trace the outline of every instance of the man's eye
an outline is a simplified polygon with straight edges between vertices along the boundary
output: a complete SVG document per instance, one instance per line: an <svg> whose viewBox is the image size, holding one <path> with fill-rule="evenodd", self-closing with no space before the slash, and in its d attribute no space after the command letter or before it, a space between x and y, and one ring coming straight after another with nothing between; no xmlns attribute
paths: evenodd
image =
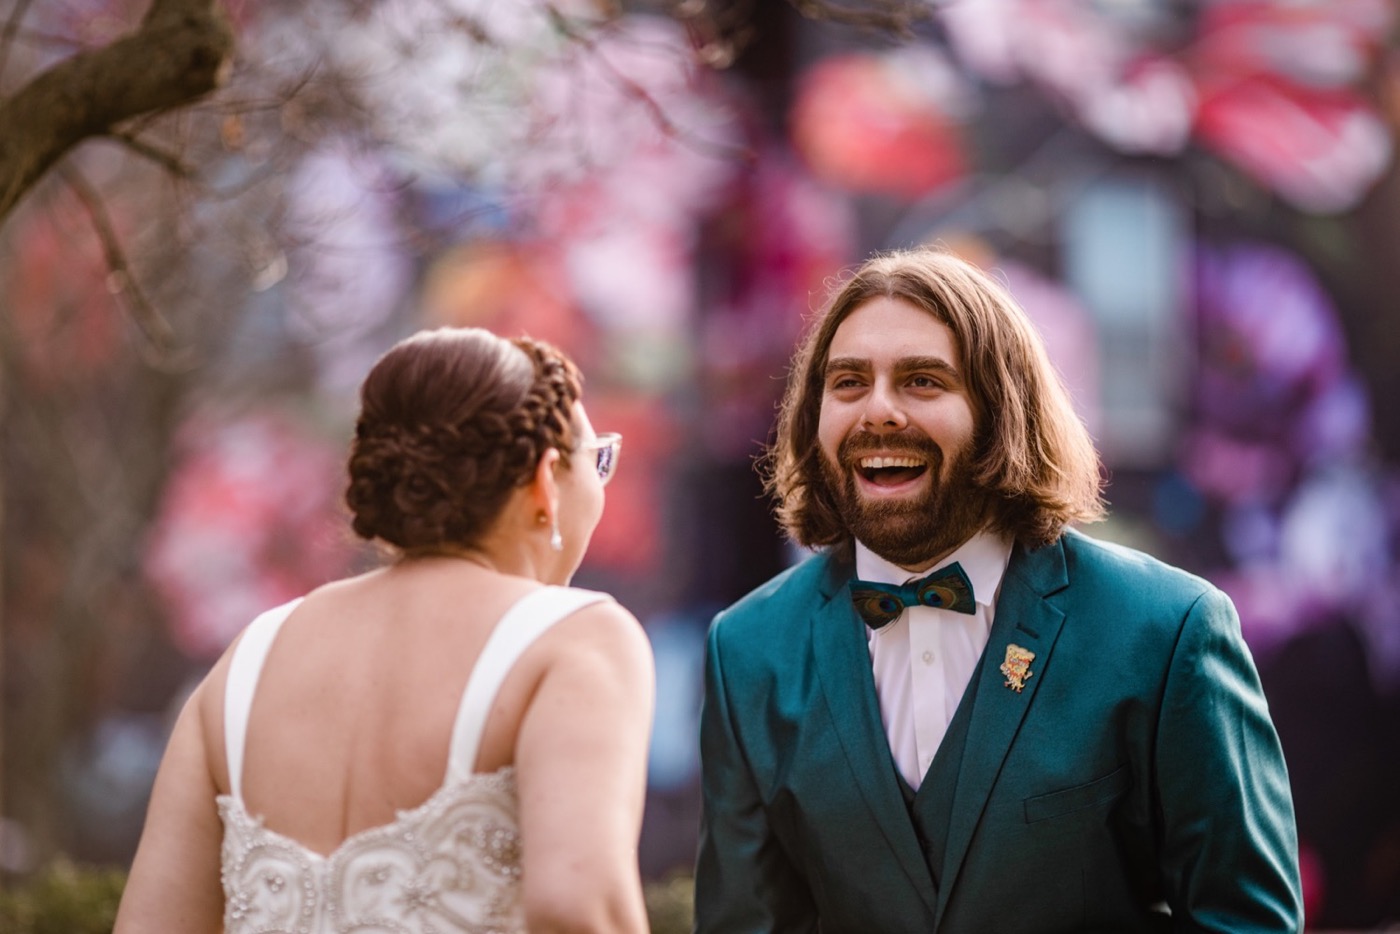
<svg viewBox="0 0 1400 934"><path fill-rule="evenodd" d="M910 378L910 385L919 388L937 388L942 385L937 379L927 376L919 375Z"/></svg>

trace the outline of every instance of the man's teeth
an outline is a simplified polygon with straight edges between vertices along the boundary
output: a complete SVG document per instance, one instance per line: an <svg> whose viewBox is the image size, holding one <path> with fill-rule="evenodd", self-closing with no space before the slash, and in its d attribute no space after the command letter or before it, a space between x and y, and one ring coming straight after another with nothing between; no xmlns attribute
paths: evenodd
<svg viewBox="0 0 1400 934"><path fill-rule="evenodd" d="M913 468L923 466L924 462L920 459L906 456L874 456L862 458L859 463L862 469L903 468Z"/></svg>

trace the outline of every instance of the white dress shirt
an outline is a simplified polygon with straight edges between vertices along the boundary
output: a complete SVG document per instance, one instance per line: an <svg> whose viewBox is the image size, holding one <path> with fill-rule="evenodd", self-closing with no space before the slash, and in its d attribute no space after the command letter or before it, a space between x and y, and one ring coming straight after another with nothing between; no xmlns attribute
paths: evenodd
<svg viewBox="0 0 1400 934"><path fill-rule="evenodd" d="M972 615L923 606L907 608L895 621L869 633L868 644L882 717L893 758L902 776L917 791L940 745L989 638L1000 584L1009 560L1012 540L993 533L979 532L933 568L916 574L883 559L857 541L855 559L857 577L867 581L900 585L957 562L971 581L977 609Z"/></svg>

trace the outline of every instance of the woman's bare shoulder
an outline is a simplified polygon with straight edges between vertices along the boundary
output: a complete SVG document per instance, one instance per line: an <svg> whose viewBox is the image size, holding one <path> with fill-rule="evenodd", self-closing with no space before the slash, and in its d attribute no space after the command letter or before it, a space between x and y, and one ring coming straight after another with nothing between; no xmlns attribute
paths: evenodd
<svg viewBox="0 0 1400 934"><path fill-rule="evenodd" d="M600 653L614 663L631 668L650 667L652 663L651 645L643 626L634 614L616 600L609 597L582 607L560 621L541 642L562 660L578 658L580 652Z"/></svg>

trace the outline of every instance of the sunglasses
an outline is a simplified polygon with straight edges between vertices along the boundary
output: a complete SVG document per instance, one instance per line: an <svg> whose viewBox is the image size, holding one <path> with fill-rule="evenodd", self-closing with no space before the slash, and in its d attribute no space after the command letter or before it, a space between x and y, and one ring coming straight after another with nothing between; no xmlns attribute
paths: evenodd
<svg viewBox="0 0 1400 934"><path fill-rule="evenodd" d="M596 452L595 468L602 484L606 485L611 479L615 472L622 440L621 434L613 432L598 434L592 441L585 442L580 446L580 450L592 450Z"/></svg>

